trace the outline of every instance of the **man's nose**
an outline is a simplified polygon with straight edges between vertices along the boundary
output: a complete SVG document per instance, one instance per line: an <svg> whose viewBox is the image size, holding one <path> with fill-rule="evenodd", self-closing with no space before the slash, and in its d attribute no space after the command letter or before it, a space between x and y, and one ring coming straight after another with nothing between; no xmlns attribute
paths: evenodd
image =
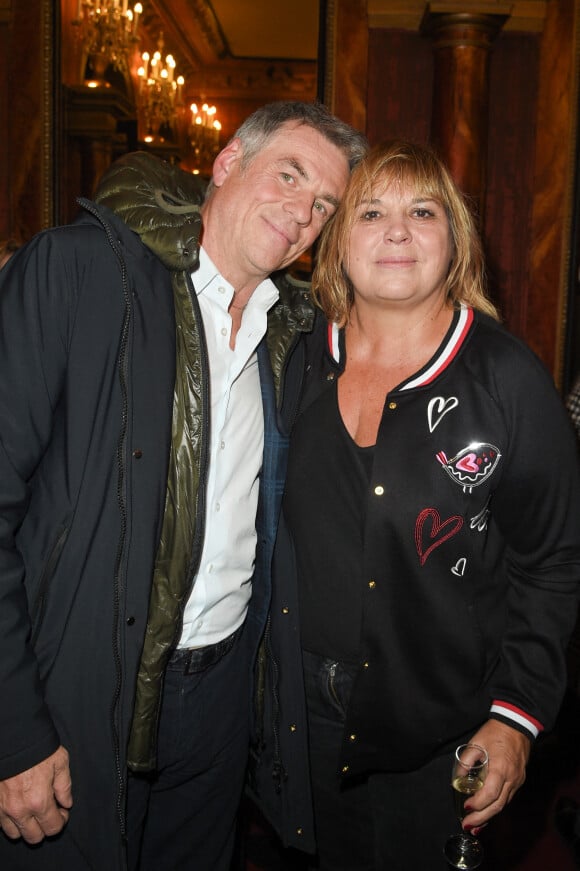
<svg viewBox="0 0 580 871"><path fill-rule="evenodd" d="M306 226L312 221L312 210L314 201L311 194L303 193L299 193L289 198L285 205L285 209L299 225Z"/></svg>

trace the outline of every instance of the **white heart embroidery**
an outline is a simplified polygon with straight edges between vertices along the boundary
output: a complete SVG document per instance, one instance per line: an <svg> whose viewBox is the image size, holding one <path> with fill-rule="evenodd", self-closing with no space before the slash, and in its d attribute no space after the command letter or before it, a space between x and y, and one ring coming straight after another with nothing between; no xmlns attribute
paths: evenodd
<svg viewBox="0 0 580 871"><path fill-rule="evenodd" d="M458 560L455 566L451 567L451 571L455 576L462 577L466 567L466 558L464 557Z"/></svg>
<svg viewBox="0 0 580 871"><path fill-rule="evenodd" d="M430 432L433 432L436 427L447 413L459 405L458 398L453 396L446 399L440 396L432 398L428 405L428 423Z"/></svg>

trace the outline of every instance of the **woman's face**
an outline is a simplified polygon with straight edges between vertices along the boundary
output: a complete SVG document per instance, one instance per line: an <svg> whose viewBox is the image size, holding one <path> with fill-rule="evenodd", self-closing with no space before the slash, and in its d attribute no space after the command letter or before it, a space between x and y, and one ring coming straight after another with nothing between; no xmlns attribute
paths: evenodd
<svg viewBox="0 0 580 871"><path fill-rule="evenodd" d="M384 189L379 186L374 189L370 200L361 204L358 208L349 241L347 270L354 287L355 304L362 302L400 308L431 302L439 295L444 298L444 287L452 255L453 247L447 214L440 202L421 195L411 184L394 182Z"/></svg>

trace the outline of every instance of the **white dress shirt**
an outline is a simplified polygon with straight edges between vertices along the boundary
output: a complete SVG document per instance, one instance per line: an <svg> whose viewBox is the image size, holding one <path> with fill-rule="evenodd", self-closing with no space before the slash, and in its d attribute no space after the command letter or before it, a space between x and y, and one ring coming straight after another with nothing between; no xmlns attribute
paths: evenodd
<svg viewBox="0 0 580 871"><path fill-rule="evenodd" d="M256 532L255 525L260 474L263 456L264 422L256 349L267 329L267 311L278 299L277 289L269 279L260 283L253 293L244 310L234 349L230 348L232 322L228 309L235 290L219 273L202 246L199 267L192 275L201 310L209 356L211 424L210 430L209 471L207 480L205 534L201 559L193 590L185 608L180 648L207 646L226 638L240 626L245 618L251 591L251 579L255 560Z"/></svg>

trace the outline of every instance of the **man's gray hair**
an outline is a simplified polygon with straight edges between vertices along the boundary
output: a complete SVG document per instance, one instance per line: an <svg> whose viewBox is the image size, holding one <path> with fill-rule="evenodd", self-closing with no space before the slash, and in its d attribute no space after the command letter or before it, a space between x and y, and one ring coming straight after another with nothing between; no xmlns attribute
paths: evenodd
<svg viewBox="0 0 580 871"><path fill-rule="evenodd" d="M368 150L368 143L365 136L335 116L321 102L280 101L267 104L252 113L239 127L230 141L239 137L242 144L242 153L241 168L245 169L266 145L268 141L283 125L291 122L308 126L317 131L344 154L351 170L364 158ZM213 188L213 181L210 181L207 191L208 196Z"/></svg>
<svg viewBox="0 0 580 871"><path fill-rule="evenodd" d="M368 150L368 144L365 137L353 128L333 115L322 103L316 102L281 101L268 104L258 109L244 121L235 133L233 138L239 138L243 146L242 166L247 165L263 148L271 136L277 132L282 125L291 122L308 126L316 130L345 154L351 170L364 157Z"/></svg>

